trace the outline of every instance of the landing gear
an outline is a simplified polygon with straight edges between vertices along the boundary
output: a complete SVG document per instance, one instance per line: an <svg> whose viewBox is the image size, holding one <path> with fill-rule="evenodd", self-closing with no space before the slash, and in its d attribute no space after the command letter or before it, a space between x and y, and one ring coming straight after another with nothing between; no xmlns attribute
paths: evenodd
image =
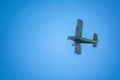
<svg viewBox="0 0 120 80"><path fill-rule="evenodd" d="M74 46L74 44L71 45Z"/></svg>

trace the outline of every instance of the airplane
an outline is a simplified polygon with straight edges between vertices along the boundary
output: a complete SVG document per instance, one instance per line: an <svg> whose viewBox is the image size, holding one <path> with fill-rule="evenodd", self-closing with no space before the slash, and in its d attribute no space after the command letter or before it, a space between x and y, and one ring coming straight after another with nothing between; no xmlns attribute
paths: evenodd
<svg viewBox="0 0 120 80"><path fill-rule="evenodd" d="M82 37L82 34L83 22L80 18L79 20L78 18L77 23L75 36L68 36L68 39L73 41L75 42L71 45L74 46L75 46L74 51L76 54L80 55L81 53L81 43L84 43L89 44L87 43L92 44L93 44L93 47L97 47L97 43L99 42L98 39L98 37L96 33L93 34L93 39L90 39Z"/></svg>

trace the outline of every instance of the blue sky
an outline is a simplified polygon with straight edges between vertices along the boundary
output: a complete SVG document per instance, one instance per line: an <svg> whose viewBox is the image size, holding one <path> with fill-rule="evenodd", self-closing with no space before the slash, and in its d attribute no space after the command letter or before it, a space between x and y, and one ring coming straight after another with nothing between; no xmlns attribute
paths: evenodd
<svg viewBox="0 0 120 80"><path fill-rule="evenodd" d="M104 0L99 1L97 0L69 0L38 0L40 1L35 0L31 0L27 1L23 0L5 0L0 2L0 59L0 80L120 80L120 60L119 56L120 56L119 44L120 38L119 39L120 30L119 32L120 26L119 22L120 16L120 2L117 0L108 0L110 1ZM78 55L74 54L74 47L70 45L74 42L67 40L67 37L75 34L75 30L77 19L82 19L84 23L83 24L83 36L92 39L93 37L93 33L97 33L100 41L97 48L93 48L92 45L82 44L82 55Z"/></svg>

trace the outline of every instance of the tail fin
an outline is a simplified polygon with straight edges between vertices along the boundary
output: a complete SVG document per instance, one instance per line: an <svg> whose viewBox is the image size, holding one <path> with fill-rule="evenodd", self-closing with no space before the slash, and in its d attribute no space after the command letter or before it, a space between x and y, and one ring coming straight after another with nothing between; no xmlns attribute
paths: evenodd
<svg viewBox="0 0 120 80"><path fill-rule="evenodd" d="M97 41L98 39L98 37L96 33L94 33L93 36L93 40ZM97 42L95 42L94 44L93 42L93 47L97 47Z"/></svg>

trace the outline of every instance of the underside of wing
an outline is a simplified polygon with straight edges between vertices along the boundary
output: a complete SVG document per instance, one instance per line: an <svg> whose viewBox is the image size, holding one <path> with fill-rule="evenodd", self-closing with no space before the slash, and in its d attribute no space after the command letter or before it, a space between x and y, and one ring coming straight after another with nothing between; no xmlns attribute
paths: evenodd
<svg viewBox="0 0 120 80"><path fill-rule="evenodd" d="M82 37L82 33L83 21L79 19L78 19L76 28L76 32L75 36L78 38Z"/></svg>
<svg viewBox="0 0 120 80"><path fill-rule="evenodd" d="M76 42L75 43L75 52L74 50L75 53L80 55L81 53L81 44Z"/></svg>

